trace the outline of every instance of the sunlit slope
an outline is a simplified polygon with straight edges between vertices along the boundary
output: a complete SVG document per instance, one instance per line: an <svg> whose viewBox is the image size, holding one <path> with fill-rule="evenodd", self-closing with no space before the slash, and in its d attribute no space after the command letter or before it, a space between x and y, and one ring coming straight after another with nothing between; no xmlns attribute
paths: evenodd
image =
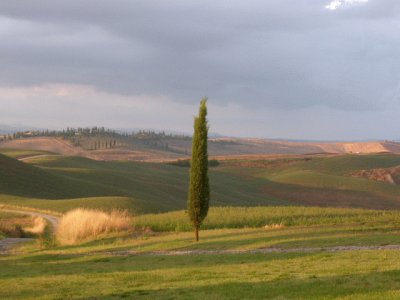
<svg viewBox="0 0 400 300"><path fill-rule="evenodd" d="M189 168L160 163L146 163L123 161L96 161L80 157L46 156L29 159L29 164L1 156L0 171L1 181L0 186L1 202L45 208L62 211L79 206L85 206L109 209L116 208L128 208L138 213L168 211L186 208ZM245 206L298 204L302 205L388 209L400 208L400 186L393 184L350 176L354 171L394 167L400 165L400 156L389 154L377 155L350 155L317 157L312 155L301 158L281 158L273 160L250 161L246 160L224 161L219 166L210 168L210 174L212 195L211 206Z"/></svg>
<svg viewBox="0 0 400 300"><path fill-rule="evenodd" d="M287 161L283 163L260 169L258 175L270 182L266 186L266 192L280 199L284 199L304 204L328 206L357 207L386 209L395 208L399 208L400 194L400 186L385 182L381 182L370 180L363 178L355 178L350 175L357 170L368 170L378 168L386 168L400 165L400 156L388 154L374 155L353 155L322 157L317 157L310 159L298 159L294 162Z"/></svg>
<svg viewBox="0 0 400 300"><path fill-rule="evenodd" d="M132 200L132 209L138 212L158 212L186 208L188 177L188 169L180 167L164 164L129 162L108 162L96 161L80 157L48 156L29 160L30 165L10 158L1 157L9 163L2 165L2 176L13 183L11 186L3 185L0 191L1 194L25 197L30 199L15 198L6 201L13 204L34 206L42 208L46 206L42 199L64 199L65 203L69 208L73 202L78 206L86 206L89 200L101 202L100 207L110 208L110 205L105 205L104 197L108 197L108 203L119 200L128 198ZM213 205L275 205L284 204L288 202L278 200L263 193L262 184L263 180L252 177L246 179L239 174L217 170L211 172ZM53 209L64 212L62 201L58 201L56 206L53 201L47 205ZM24 170L18 174L14 174L11 170L16 169L15 165ZM72 199L73 198L87 198L85 199ZM31 182L29 178L34 178ZM120 203L117 207L121 207Z"/></svg>

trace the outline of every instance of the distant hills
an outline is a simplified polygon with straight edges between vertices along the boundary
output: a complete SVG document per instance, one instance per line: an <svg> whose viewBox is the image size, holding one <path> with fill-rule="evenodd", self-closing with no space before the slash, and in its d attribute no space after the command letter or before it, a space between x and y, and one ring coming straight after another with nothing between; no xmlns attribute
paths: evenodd
<svg viewBox="0 0 400 300"><path fill-rule="evenodd" d="M78 156L90 158L96 160L125 160L158 162L189 158L191 151L191 139L174 137L140 139L126 138L111 139L107 137L81 138L72 140L59 137L26 137L10 140L0 141L0 148L27 150L40 150L70 156ZM209 150L210 156L220 160L231 159L262 159L269 156L280 155L325 154L356 154L389 153L400 154L400 143L379 141L373 142L339 143L313 143L278 141L259 139L221 138L211 138L209 142ZM110 143L116 141L115 146L109 147L104 144ZM94 143L100 145L97 149L91 148Z"/></svg>
<svg viewBox="0 0 400 300"><path fill-rule="evenodd" d="M27 127L23 128L0 125L0 134L21 131L11 136L0 137L0 148L28 150L41 150L69 156L80 156L98 160L124 160L147 161L169 161L179 159L189 159L191 151L191 137L185 134L168 131L151 131L138 129L129 133L123 131L106 129L102 127L82 128L74 129L70 128L60 131L37 130L33 129L26 134ZM224 137L213 133L209 140L209 152L210 156L220 159L242 158L259 159L265 156L278 155L329 154L355 154L388 153L400 154L400 143L391 141L334 142L305 141L247 138Z"/></svg>

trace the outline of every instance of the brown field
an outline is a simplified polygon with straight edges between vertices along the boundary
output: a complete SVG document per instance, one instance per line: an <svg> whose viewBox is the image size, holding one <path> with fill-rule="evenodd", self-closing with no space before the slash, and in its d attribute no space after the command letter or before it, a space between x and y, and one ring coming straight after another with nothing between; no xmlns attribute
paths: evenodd
<svg viewBox="0 0 400 300"><path fill-rule="evenodd" d="M211 158L221 160L240 160L244 159L249 160L255 160L288 157L304 157L304 155L329 155L351 153L358 154L381 153L387 152L400 153L400 143L388 142L356 142L350 143L346 142L340 143L336 142L332 143L314 142L298 142L260 139L236 138L213 138L209 140L209 153ZM165 141L169 146L169 151L151 148L151 146L147 146L132 144L109 149L91 150L86 150L80 147L73 146L69 141L60 138L46 137L34 137L0 142L0 148L24 150L41 150L63 155L72 156L81 156L97 160L126 160L156 162L173 161L177 159L187 159L191 150L191 143L190 139L176 139L170 138Z"/></svg>
<svg viewBox="0 0 400 300"><path fill-rule="evenodd" d="M104 160L108 161L115 160L153 161L175 160L181 156L172 153L149 149L143 149L143 147L139 147L136 149L121 147L112 149L88 150L73 146L70 142L60 138L46 137L35 137L33 138L26 138L8 141L4 141L0 142L0 148L8 149L29 150L41 150L67 156L81 156L96 160Z"/></svg>
<svg viewBox="0 0 400 300"><path fill-rule="evenodd" d="M36 137L34 138L26 138L0 142L0 147L3 148L23 150L27 149L30 150L39 150L51 152L63 155L72 156L85 156L85 151L79 148L73 146L68 142L58 138L46 137Z"/></svg>

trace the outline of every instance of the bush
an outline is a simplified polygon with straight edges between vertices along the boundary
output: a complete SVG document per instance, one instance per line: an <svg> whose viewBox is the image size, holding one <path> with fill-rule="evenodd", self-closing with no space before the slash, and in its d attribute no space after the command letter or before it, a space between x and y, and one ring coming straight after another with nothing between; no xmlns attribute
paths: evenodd
<svg viewBox="0 0 400 300"><path fill-rule="evenodd" d="M178 160L170 162L169 164L176 166L182 167L186 167L189 168L190 166L190 160L188 159L178 159Z"/></svg>
<svg viewBox="0 0 400 300"><path fill-rule="evenodd" d="M208 161L208 166L211 167L216 167L220 165L219 161L214 159L212 159Z"/></svg>
<svg viewBox="0 0 400 300"><path fill-rule="evenodd" d="M118 211L113 211L109 213L103 211L78 208L70 211L63 215L58 226L56 237L61 244L68 245L76 244L80 242L95 239L102 234L130 229L131 225L131 219L125 210L124 212Z"/></svg>

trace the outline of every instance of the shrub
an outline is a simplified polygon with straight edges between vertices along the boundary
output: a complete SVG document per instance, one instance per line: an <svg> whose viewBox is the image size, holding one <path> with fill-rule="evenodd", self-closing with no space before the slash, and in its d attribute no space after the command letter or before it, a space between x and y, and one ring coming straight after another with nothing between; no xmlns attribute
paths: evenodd
<svg viewBox="0 0 400 300"><path fill-rule="evenodd" d="M57 231L57 239L61 244L68 245L76 244L80 242L94 239L102 234L130 229L131 225L131 219L126 211L113 211L109 213L103 211L78 208L70 211L63 215L60 221Z"/></svg>
<svg viewBox="0 0 400 300"><path fill-rule="evenodd" d="M211 167L216 167L220 165L219 161L215 159L210 159L208 162L208 166Z"/></svg>
<svg viewBox="0 0 400 300"><path fill-rule="evenodd" d="M186 167L189 168L190 166L190 160L188 159L178 159L178 160L170 162L169 164L176 166L182 167Z"/></svg>

